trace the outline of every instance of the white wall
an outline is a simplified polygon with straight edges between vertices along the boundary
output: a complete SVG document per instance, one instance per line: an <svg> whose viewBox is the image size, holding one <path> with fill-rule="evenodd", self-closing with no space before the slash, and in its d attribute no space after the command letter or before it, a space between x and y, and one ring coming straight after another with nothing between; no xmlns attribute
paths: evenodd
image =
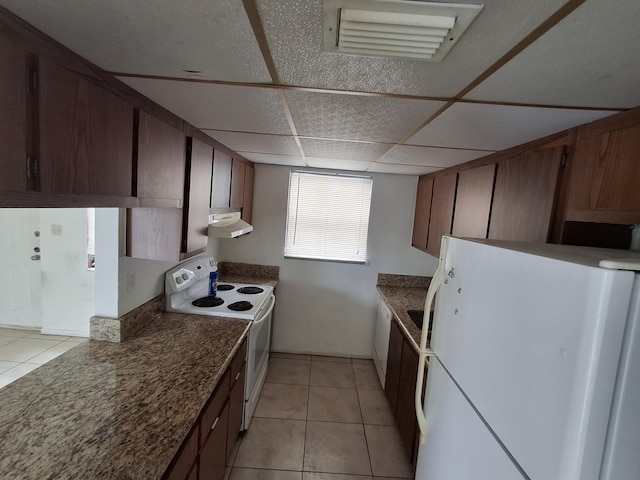
<svg viewBox="0 0 640 480"><path fill-rule="evenodd" d="M280 266L280 281L277 288L277 299L274 317L273 349L279 351L359 356L370 357L371 351L377 294L375 287L378 273L394 273L418 275L433 275L437 266L437 259L410 247L417 180L415 176L373 174L373 186L368 245L369 265L362 265L289 259L283 257L289 173L290 167L255 164L255 179L253 223L255 229L253 233L234 239L220 239L215 245L218 260L232 261ZM210 247L208 254L214 253Z"/></svg>
<svg viewBox="0 0 640 480"><path fill-rule="evenodd" d="M87 269L87 209L76 208L74 209L40 209L42 288L42 333L66 335L88 336L90 319L95 311L95 299L94 292L95 272ZM62 235L52 235L51 225L58 225L62 227Z"/></svg>

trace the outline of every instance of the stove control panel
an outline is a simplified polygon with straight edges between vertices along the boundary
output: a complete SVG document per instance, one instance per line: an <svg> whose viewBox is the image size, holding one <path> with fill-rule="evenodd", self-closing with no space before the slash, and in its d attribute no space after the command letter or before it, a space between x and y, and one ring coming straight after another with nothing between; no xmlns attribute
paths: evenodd
<svg viewBox="0 0 640 480"><path fill-rule="evenodd" d="M212 257L200 257L183 263L166 273L165 285L167 293L181 291L193 285L199 281L207 279L208 280L210 272L217 271L217 261Z"/></svg>

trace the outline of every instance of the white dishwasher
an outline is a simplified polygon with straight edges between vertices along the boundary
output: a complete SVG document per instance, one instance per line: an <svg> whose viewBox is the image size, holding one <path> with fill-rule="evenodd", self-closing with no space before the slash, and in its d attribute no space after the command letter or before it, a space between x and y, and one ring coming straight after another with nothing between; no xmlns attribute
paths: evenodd
<svg viewBox="0 0 640 480"><path fill-rule="evenodd" d="M388 353L388 348L392 315L391 311L382 298L378 295L377 304L377 313L375 327L373 350L373 360L383 389L385 385L387 359Z"/></svg>

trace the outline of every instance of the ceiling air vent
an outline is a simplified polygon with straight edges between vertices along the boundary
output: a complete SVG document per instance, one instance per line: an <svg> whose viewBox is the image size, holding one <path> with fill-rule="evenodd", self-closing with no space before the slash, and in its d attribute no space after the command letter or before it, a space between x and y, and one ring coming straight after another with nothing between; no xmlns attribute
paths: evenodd
<svg viewBox="0 0 640 480"><path fill-rule="evenodd" d="M484 5L457 4L399 0L324 0L324 52L385 57L440 62L456 43L482 9Z"/></svg>

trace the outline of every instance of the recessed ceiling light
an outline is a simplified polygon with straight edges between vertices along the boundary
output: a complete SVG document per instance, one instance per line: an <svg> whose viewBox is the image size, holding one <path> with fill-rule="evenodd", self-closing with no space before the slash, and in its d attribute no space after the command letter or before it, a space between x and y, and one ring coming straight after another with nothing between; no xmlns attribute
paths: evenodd
<svg viewBox="0 0 640 480"><path fill-rule="evenodd" d="M482 9L483 5L436 3L431 2L399 0L324 0L324 52L397 58L437 62L441 61L456 43Z"/></svg>

